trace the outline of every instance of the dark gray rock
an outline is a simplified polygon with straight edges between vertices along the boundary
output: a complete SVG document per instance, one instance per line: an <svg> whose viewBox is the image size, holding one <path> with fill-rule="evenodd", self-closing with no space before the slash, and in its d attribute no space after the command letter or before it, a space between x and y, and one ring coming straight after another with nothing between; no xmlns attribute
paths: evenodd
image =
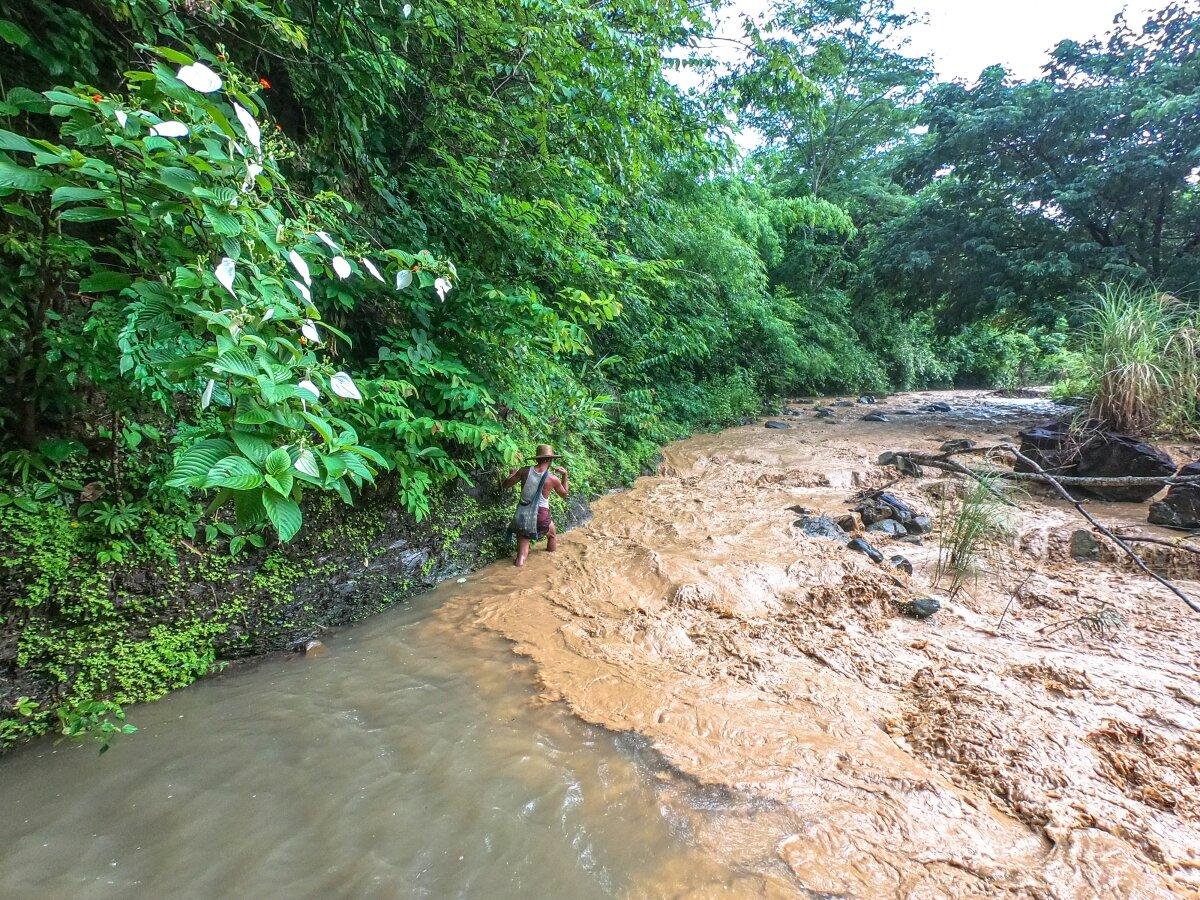
<svg viewBox="0 0 1200 900"><path fill-rule="evenodd" d="M824 406L819 406L814 408L814 412L820 417L825 418L832 418L836 415L833 410Z"/></svg>
<svg viewBox="0 0 1200 900"><path fill-rule="evenodd" d="M918 412L913 410L907 409L900 410L895 410L894 415L911 416L918 415Z"/></svg>
<svg viewBox="0 0 1200 900"><path fill-rule="evenodd" d="M953 411L950 404L940 401L936 401L924 405L919 409L924 412L939 413L948 413Z"/></svg>
<svg viewBox="0 0 1200 900"><path fill-rule="evenodd" d="M890 537L898 537L906 535L907 531L904 524L889 518L874 523L867 528L868 532L875 533L884 534Z"/></svg>
<svg viewBox="0 0 1200 900"><path fill-rule="evenodd" d="M594 517L589 503L582 494L572 494L566 503L565 512L558 526L561 530L566 531L590 521Z"/></svg>
<svg viewBox="0 0 1200 900"><path fill-rule="evenodd" d="M919 535L909 534L898 539L899 542L920 546L924 545L924 539Z"/></svg>
<svg viewBox="0 0 1200 900"><path fill-rule="evenodd" d="M877 401L875 395L865 394L859 396L857 402L861 404L875 404Z"/></svg>
<svg viewBox="0 0 1200 900"><path fill-rule="evenodd" d="M1156 447L1131 437L1103 430L1091 422L1072 432L1069 420L1046 423L1020 432L1021 452L1050 474L1101 478L1124 477L1169 477L1175 473L1176 467L1171 457ZM1104 500L1116 502L1145 502L1161 490L1161 485L1077 489L1082 493ZM1032 467L1018 462L1017 471L1030 471Z"/></svg>
<svg viewBox="0 0 1200 900"><path fill-rule="evenodd" d="M955 439L944 442L939 449L941 453L954 453L961 452L972 449L976 446L976 442L968 439Z"/></svg>
<svg viewBox="0 0 1200 900"><path fill-rule="evenodd" d="M1153 524L1176 529L1187 530L1200 529L1200 482L1195 483L1172 485L1163 499L1150 505L1148 521ZM1181 477L1200 476L1200 460L1184 466L1177 474Z"/></svg>
<svg viewBox="0 0 1200 900"><path fill-rule="evenodd" d="M846 543L847 535L834 520L827 516L804 516L795 522L794 526L800 528L808 537L821 538Z"/></svg>
<svg viewBox="0 0 1200 900"><path fill-rule="evenodd" d="M854 405L853 401L842 399L830 403L830 405L834 407L848 407Z"/></svg>
<svg viewBox="0 0 1200 900"><path fill-rule="evenodd" d="M892 519L895 511L887 504L876 497L872 497L865 500L854 508L859 513L865 526L871 526L882 521Z"/></svg>
<svg viewBox="0 0 1200 900"><path fill-rule="evenodd" d="M644 463L640 471L641 476L653 476L657 475L660 468L663 464L665 460L660 452Z"/></svg>
<svg viewBox="0 0 1200 900"><path fill-rule="evenodd" d="M777 420L766 421L764 428L778 430L786 430L791 428L791 425L785 422Z"/></svg>
<svg viewBox="0 0 1200 900"><path fill-rule="evenodd" d="M889 561L893 567L912 575L914 570L911 562L906 558L900 555L893 555Z"/></svg>
<svg viewBox="0 0 1200 900"><path fill-rule="evenodd" d="M882 491L875 495L876 499L890 508L893 512L891 517L904 524L912 520L916 513L907 503L888 491Z"/></svg>
<svg viewBox="0 0 1200 900"><path fill-rule="evenodd" d="M848 513L838 517L835 521L843 531L850 533L858 529L859 525L857 517L852 513Z"/></svg>
<svg viewBox="0 0 1200 900"><path fill-rule="evenodd" d="M940 601L932 597L900 602L896 606L902 614L911 618L920 619L926 619L937 613L941 607Z"/></svg>
<svg viewBox="0 0 1200 900"><path fill-rule="evenodd" d="M906 523L906 529L910 535L921 535L931 533L933 526L932 518L928 515L921 514L913 516L910 522Z"/></svg>
<svg viewBox="0 0 1200 900"><path fill-rule="evenodd" d="M1070 554L1073 559L1081 561L1096 560L1100 555L1100 545L1091 531L1084 529L1077 529L1070 536Z"/></svg>
<svg viewBox="0 0 1200 900"><path fill-rule="evenodd" d="M860 538L856 538L849 541L847 545L848 549L862 553L867 556L875 563L882 563L884 559L883 555L866 540Z"/></svg>
<svg viewBox="0 0 1200 900"><path fill-rule="evenodd" d="M884 415L880 413L870 413L861 417L862 421L877 422L887 422L888 418Z"/></svg>

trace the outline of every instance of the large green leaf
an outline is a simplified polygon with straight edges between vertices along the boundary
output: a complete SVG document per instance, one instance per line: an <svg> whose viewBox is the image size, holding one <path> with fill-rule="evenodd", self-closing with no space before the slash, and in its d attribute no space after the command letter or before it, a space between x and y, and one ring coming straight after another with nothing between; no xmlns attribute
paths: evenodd
<svg viewBox="0 0 1200 900"><path fill-rule="evenodd" d="M263 492L262 497L263 506L271 523L275 527L281 541L286 542L291 540L299 530L302 524L302 514L299 506L293 500L269 489Z"/></svg>
<svg viewBox="0 0 1200 900"><path fill-rule="evenodd" d="M180 455L168 480L169 485L177 487L202 487L211 469L220 460L235 451L234 445L226 439L205 439L191 446Z"/></svg>
<svg viewBox="0 0 1200 900"><path fill-rule="evenodd" d="M290 455L285 448L276 448L269 453L265 458L264 467L269 474L278 476L289 471L292 463Z"/></svg>
<svg viewBox="0 0 1200 900"><path fill-rule="evenodd" d="M29 192L38 191L44 188L52 182L53 178L50 173L21 166L6 158L0 156L0 189L5 188Z"/></svg>
<svg viewBox="0 0 1200 900"><path fill-rule="evenodd" d="M239 349L232 349L220 355L213 364L213 368L217 371L241 375L252 378L257 377L259 373L258 368L246 353Z"/></svg>
<svg viewBox="0 0 1200 900"><path fill-rule="evenodd" d="M263 485L263 475L253 463L241 456L230 456L220 460L210 469L204 484L204 488L227 488L235 490L251 490Z"/></svg>

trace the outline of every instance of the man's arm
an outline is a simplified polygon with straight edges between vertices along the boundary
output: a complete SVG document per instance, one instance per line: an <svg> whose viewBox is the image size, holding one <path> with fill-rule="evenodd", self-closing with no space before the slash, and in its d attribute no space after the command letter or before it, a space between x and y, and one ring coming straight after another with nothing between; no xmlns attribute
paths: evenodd
<svg viewBox="0 0 1200 900"><path fill-rule="evenodd" d="M522 467L513 471L504 481L502 485L505 488L510 488L518 483L525 475L527 467Z"/></svg>
<svg viewBox="0 0 1200 900"><path fill-rule="evenodd" d="M556 467L554 471L558 474L553 487L556 493L564 499L568 499L569 487L568 481L570 476L564 467Z"/></svg>

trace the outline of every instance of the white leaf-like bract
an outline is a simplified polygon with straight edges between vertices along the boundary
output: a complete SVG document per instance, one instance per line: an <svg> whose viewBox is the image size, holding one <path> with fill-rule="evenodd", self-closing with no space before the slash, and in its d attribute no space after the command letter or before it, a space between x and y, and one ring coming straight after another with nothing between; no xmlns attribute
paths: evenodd
<svg viewBox="0 0 1200 900"><path fill-rule="evenodd" d="M314 343L320 343L321 340L319 332L314 322L310 319L305 319L302 325L301 331L303 336Z"/></svg>
<svg viewBox="0 0 1200 900"><path fill-rule="evenodd" d="M211 93L220 89L223 82L219 75L203 63L197 62L185 66L178 69L177 78L192 89L202 93Z"/></svg>
<svg viewBox="0 0 1200 900"><path fill-rule="evenodd" d="M446 277L440 277L435 280L434 287L440 299L444 302L446 295L452 287L451 283Z"/></svg>
<svg viewBox="0 0 1200 900"><path fill-rule="evenodd" d="M301 398L304 399L315 400L320 398L320 389L310 380L306 379L301 381L297 384L298 389L309 393L313 396L309 398Z"/></svg>
<svg viewBox="0 0 1200 900"><path fill-rule="evenodd" d="M395 282L397 290L402 290L411 285L413 278L411 269L402 269L397 273Z"/></svg>
<svg viewBox="0 0 1200 900"><path fill-rule="evenodd" d="M328 233L322 230L315 233L316 237L332 250L336 253L340 250L339 246L336 244Z"/></svg>
<svg viewBox="0 0 1200 900"><path fill-rule="evenodd" d="M402 9L402 15L406 18L410 17L412 12L412 8L411 4L405 4Z"/></svg>
<svg viewBox="0 0 1200 900"><path fill-rule="evenodd" d="M255 179L263 172L263 168L259 163L249 162L247 165L246 175L242 187L243 192L248 192L254 189L255 183Z"/></svg>
<svg viewBox="0 0 1200 900"><path fill-rule="evenodd" d="M189 135L189 129L184 123L174 120L169 120L153 125L150 130L150 134L157 136L172 138L180 138Z"/></svg>
<svg viewBox="0 0 1200 900"><path fill-rule="evenodd" d="M215 385L215 381L210 379L203 390L200 401L201 408L205 409L210 405L213 392Z"/></svg>
<svg viewBox="0 0 1200 900"><path fill-rule="evenodd" d="M349 375L343 371L339 371L332 376L330 380L330 388L337 396L347 399L361 401L362 397L358 389Z"/></svg>
<svg viewBox="0 0 1200 900"><path fill-rule="evenodd" d="M118 122L119 126L123 129L125 128L128 120L128 114L123 110L118 108L114 110L114 116Z"/></svg>
<svg viewBox="0 0 1200 900"><path fill-rule="evenodd" d="M214 271L214 275L220 284L221 284L232 294L236 295L233 288L236 268L236 264L234 260L224 256Z"/></svg>
<svg viewBox="0 0 1200 900"><path fill-rule="evenodd" d="M295 250L289 251L289 260L300 276L305 285L311 286L312 282L311 275L306 262Z"/></svg>
<svg viewBox="0 0 1200 900"><path fill-rule="evenodd" d="M306 285L299 281L292 279L289 281L297 290L305 300L306 302L311 303L312 298L310 290Z"/></svg>
<svg viewBox="0 0 1200 900"><path fill-rule="evenodd" d="M248 140L257 148L261 148L261 133L259 125L251 113L242 106L235 102L233 105L235 113L246 134Z"/></svg>
<svg viewBox="0 0 1200 900"><path fill-rule="evenodd" d="M332 261L333 269L340 279L344 280L350 277L352 271L349 263L343 256L335 256Z"/></svg>
<svg viewBox="0 0 1200 900"><path fill-rule="evenodd" d="M270 321L274 317L275 313L275 307L271 306L273 307L269 307L263 315L261 319L263 323Z"/></svg>
<svg viewBox="0 0 1200 900"><path fill-rule="evenodd" d="M386 283L382 275L372 261L364 257L365 258L360 258L360 262L363 266L374 278L382 283Z"/></svg>

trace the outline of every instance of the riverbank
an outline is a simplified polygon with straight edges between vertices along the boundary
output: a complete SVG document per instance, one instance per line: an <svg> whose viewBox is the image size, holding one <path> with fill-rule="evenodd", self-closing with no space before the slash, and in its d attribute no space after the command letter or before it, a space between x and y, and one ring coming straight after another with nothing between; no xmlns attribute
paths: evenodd
<svg viewBox="0 0 1200 900"><path fill-rule="evenodd" d="M505 636L535 664L546 698L560 699L587 722L646 736L668 762L700 783L758 797L766 806L731 831L728 822L696 839L731 866L785 865L796 888L829 894L890 895L1167 896L1200 888L1200 809L1197 805L1200 627L1178 600L1103 549L1077 560L1070 545L1080 520L1037 490L1022 499L1010 523L1012 542L985 561L984 571L934 617L920 622L898 615L896 604L930 595L937 542L893 544L870 535L886 553L903 553L915 567L912 577L793 527L797 505L819 513L845 514L856 491L889 483L896 474L874 464L882 450L931 448L953 438L1010 441L1020 426L1052 410L1047 402L955 393L898 397L883 407L889 422L862 422L863 408L839 408L831 420L805 413L777 431L757 425L690 439L668 449L659 475L597 503L595 521L563 541L558 555L536 554L524 573L495 572L477 585L477 622ZM935 515L948 479L924 477L895 484L899 496ZM1166 549L1157 559L1193 592L1200 591L1194 561ZM1144 524L1145 507L1112 503L1096 509L1104 519ZM1062 625L1104 607L1115 626L1102 632ZM933 399L950 402L951 411L891 415Z"/></svg>

